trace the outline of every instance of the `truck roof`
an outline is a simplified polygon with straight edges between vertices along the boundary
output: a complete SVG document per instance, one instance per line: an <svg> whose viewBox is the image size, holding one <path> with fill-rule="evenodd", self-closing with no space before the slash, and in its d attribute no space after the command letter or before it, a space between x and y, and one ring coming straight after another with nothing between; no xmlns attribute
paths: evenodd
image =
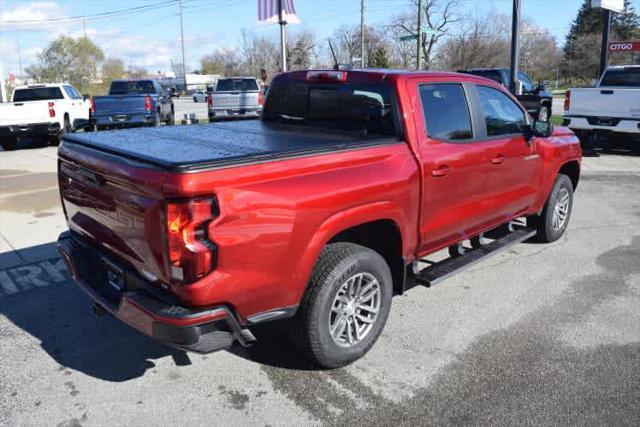
<svg viewBox="0 0 640 427"><path fill-rule="evenodd" d="M16 87L15 90L22 89L38 88L55 87L60 87L65 85L69 85L69 83L45 83L47 84L42 83L44 84L39 84L21 85Z"/></svg>
<svg viewBox="0 0 640 427"><path fill-rule="evenodd" d="M395 77L453 77L468 80L471 75L457 72L437 71L425 71L405 70L393 69L371 68L365 68L363 69L357 69L339 70L347 73L348 75L371 76L381 81L390 76ZM291 71L279 74L275 77L283 76L306 75L307 72L320 71L335 71L337 70L325 69L314 69L310 70Z"/></svg>

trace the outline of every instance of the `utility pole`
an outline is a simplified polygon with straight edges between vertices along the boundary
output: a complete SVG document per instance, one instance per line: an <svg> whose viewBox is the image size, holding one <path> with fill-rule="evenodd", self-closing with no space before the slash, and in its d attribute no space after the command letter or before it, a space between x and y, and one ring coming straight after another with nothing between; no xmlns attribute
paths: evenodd
<svg viewBox="0 0 640 427"><path fill-rule="evenodd" d="M21 58L21 52L20 47L19 40L20 39L16 38L16 42L17 52L18 61L20 77L21 79L23 75L22 63Z"/></svg>
<svg viewBox="0 0 640 427"><path fill-rule="evenodd" d="M421 69L422 61L422 40L423 36L422 27L422 18L423 0L418 0L418 11L417 26L418 26L417 33L417 46L416 59L417 57L416 65L416 69L419 70Z"/></svg>
<svg viewBox="0 0 640 427"><path fill-rule="evenodd" d="M519 44L520 22L521 12L521 0L513 0L512 25L511 55L510 74L510 82L509 86L510 90L513 94L517 94L517 75L519 64L519 57L520 53Z"/></svg>
<svg viewBox="0 0 640 427"><path fill-rule="evenodd" d="M601 77L607 67L608 61L609 50L608 49L610 34L611 18L611 10L603 8L603 29L601 47L600 70L599 77Z"/></svg>
<svg viewBox="0 0 640 427"><path fill-rule="evenodd" d="M364 34L364 0L361 0L361 6L360 39L360 68L364 68Z"/></svg>
<svg viewBox="0 0 640 427"><path fill-rule="evenodd" d="M281 50L281 68L282 72L287 71L286 54L286 28L285 30L286 21L284 20L283 5L282 0L278 0L278 4L279 22L280 28Z"/></svg>
<svg viewBox="0 0 640 427"><path fill-rule="evenodd" d="M83 16L83 28L84 36L85 40L87 38L86 23L86 16Z"/></svg>
<svg viewBox="0 0 640 427"><path fill-rule="evenodd" d="M184 85L184 89L186 92L187 88L186 72L185 55L184 37L183 24L183 9L182 0L179 0L179 8L180 26L181 38L182 68Z"/></svg>

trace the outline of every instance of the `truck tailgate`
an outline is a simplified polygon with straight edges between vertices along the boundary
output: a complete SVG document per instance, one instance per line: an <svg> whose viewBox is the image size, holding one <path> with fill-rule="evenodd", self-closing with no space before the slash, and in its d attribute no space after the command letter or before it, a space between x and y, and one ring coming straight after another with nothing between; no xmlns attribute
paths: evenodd
<svg viewBox="0 0 640 427"><path fill-rule="evenodd" d="M105 115L132 114L143 114L146 112L145 107L145 95L118 95L100 96L94 98L95 108L95 115Z"/></svg>
<svg viewBox="0 0 640 427"><path fill-rule="evenodd" d="M592 88L572 89L569 115L607 117L630 118L640 118L640 89L634 88L613 88L601 87L603 88Z"/></svg>
<svg viewBox="0 0 640 427"><path fill-rule="evenodd" d="M0 104L0 126L17 125L39 123L45 123L50 121L48 103L47 101L26 101L22 102Z"/></svg>
<svg viewBox="0 0 640 427"><path fill-rule="evenodd" d="M110 155L77 145L64 145L60 146L58 168L60 189L63 207L70 230L78 234L88 241L102 248L106 253L143 274L148 278L165 278L165 260L163 255L166 251L162 223L164 217L162 196L160 190L166 173L131 161L125 162Z"/></svg>
<svg viewBox="0 0 640 427"><path fill-rule="evenodd" d="M259 91L241 91L237 92L212 92L212 107L215 109L228 109L233 110L238 109L255 108L259 108Z"/></svg>

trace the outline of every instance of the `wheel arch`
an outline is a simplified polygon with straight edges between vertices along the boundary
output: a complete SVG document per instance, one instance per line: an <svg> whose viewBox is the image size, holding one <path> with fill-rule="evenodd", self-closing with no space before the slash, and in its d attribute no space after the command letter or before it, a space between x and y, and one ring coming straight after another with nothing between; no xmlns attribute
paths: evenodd
<svg viewBox="0 0 640 427"><path fill-rule="evenodd" d="M580 163L576 160L570 160L561 165L558 171L558 174L563 174L568 176L572 182L574 191L576 190L578 185L580 174Z"/></svg>
<svg viewBox="0 0 640 427"><path fill-rule="evenodd" d="M403 223L407 228L409 223L403 210L391 202L386 201L363 205L335 213L324 221L318 228L307 245L306 255L300 264L297 275L300 282L304 284L300 292L301 299L308 288L308 280L323 248L329 243L338 241L355 243L372 249L379 253L387 262L392 273L394 293L402 293L406 269L406 262L408 255L412 250L411 245L415 244L411 239L410 230L402 228ZM385 241L382 237L391 239L385 248Z"/></svg>

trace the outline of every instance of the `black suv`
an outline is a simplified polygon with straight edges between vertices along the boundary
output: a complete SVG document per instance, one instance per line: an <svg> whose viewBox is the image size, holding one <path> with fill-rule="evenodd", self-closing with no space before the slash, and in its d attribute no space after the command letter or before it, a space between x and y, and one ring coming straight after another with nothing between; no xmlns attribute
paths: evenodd
<svg viewBox="0 0 640 427"><path fill-rule="evenodd" d="M515 94L517 98L521 103L534 118L543 121L548 121L552 113L552 94L546 90L542 84L535 85L523 71L518 71L518 78L522 83L522 94ZM507 68L473 68L475 69L461 70L457 72L476 75L493 80L509 88L510 76L510 70Z"/></svg>

